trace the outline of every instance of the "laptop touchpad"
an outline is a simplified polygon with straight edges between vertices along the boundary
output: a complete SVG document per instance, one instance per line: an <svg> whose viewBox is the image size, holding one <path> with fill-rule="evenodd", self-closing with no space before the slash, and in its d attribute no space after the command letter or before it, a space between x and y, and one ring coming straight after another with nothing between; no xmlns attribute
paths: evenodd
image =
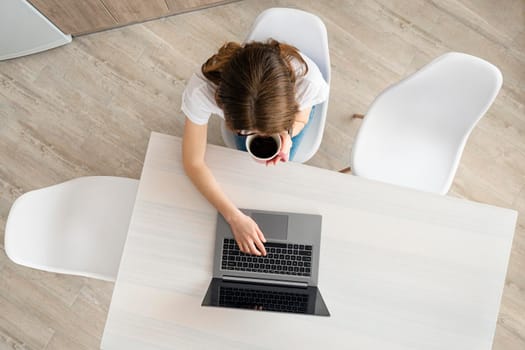
<svg viewBox="0 0 525 350"><path fill-rule="evenodd" d="M287 239L288 225L288 216L286 215L271 214L257 213L252 213L252 217L258 225L264 235L266 239L272 239L285 240Z"/></svg>

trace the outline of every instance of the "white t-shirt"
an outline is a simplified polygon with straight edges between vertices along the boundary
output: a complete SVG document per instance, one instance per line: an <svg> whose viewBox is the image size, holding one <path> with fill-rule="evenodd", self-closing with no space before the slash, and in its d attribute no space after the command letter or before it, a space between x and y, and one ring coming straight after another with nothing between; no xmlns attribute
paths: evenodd
<svg viewBox="0 0 525 350"><path fill-rule="evenodd" d="M224 118L224 114L221 108L217 104L215 100L215 95L216 85L204 77L201 70L191 76L182 95L181 111L194 123L200 125L206 124L213 113ZM302 110L325 101L328 97L329 87L316 64L302 53L300 53L308 67L307 75L302 75L303 67L301 63L295 59L292 60L292 67L294 68L296 76L296 101L299 106L299 110Z"/></svg>

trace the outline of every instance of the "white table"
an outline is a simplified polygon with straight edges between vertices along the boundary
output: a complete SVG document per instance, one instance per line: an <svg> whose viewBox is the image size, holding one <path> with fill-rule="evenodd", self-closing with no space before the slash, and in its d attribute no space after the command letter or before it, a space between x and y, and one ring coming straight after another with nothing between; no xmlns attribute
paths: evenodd
<svg viewBox="0 0 525 350"><path fill-rule="evenodd" d="M200 306L211 278L216 211L194 187L185 174L181 162L181 139L153 132L148 148L135 206L101 345L104 350L165 349L280 349L301 347L315 349L491 349L517 215L515 211L444 196L423 193L313 167L291 163L266 168L252 161L246 153L209 145L207 151L207 162L221 185L239 207L322 214L323 218L319 287L332 317L320 317Z"/></svg>

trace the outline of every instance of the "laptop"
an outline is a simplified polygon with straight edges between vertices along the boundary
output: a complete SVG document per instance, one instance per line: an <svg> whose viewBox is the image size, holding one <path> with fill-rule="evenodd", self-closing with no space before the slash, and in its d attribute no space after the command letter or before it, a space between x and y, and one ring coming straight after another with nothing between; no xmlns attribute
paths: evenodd
<svg viewBox="0 0 525 350"><path fill-rule="evenodd" d="M267 256L257 256L241 253L235 241L229 225L222 216L218 213L214 254L213 277L201 306L210 306L248 309L260 311L284 312L322 316L331 316L317 286L322 216L318 215L245 209L240 209L256 222L266 238L265 248L267 252Z"/></svg>

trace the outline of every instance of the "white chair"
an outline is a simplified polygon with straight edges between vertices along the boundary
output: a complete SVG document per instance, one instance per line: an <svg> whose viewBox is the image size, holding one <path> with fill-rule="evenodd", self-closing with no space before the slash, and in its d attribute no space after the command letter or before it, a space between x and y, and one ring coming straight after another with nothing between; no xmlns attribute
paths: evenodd
<svg viewBox="0 0 525 350"><path fill-rule="evenodd" d="M492 104L502 85L502 75L497 67L479 58L466 54L451 52L437 58L410 76L386 89L373 101L359 130L352 150L350 166L354 175L429 192L446 194L450 188L468 137L476 124Z"/></svg>
<svg viewBox="0 0 525 350"><path fill-rule="evenodd" d="M331 73L329 52L326 27L320 18L308 12L287 8L271 8L264 11L257 17L245 42L256 41L265 41L271 38L294 46L317 64L326 82L330 85ZM309 160L317 151L321 142L325 125L328 104L328 100L316 107L310 127L306 130L300 146L297 150L293 161L303 163ZM236 148L234 136L222 120L221 127L222 136L226 145L231 148Z"/></svg>
<svg viewBox="0 0 525 350"><path fill-rule="evenodd" d="M94 176L78 178L59 184L25 193L15 201L8 215L5 232L5 252L12 261L21 265L52 272L90 277L110 281L115 281L127 233L138 185L138 180L119 177Z"/></svg>

